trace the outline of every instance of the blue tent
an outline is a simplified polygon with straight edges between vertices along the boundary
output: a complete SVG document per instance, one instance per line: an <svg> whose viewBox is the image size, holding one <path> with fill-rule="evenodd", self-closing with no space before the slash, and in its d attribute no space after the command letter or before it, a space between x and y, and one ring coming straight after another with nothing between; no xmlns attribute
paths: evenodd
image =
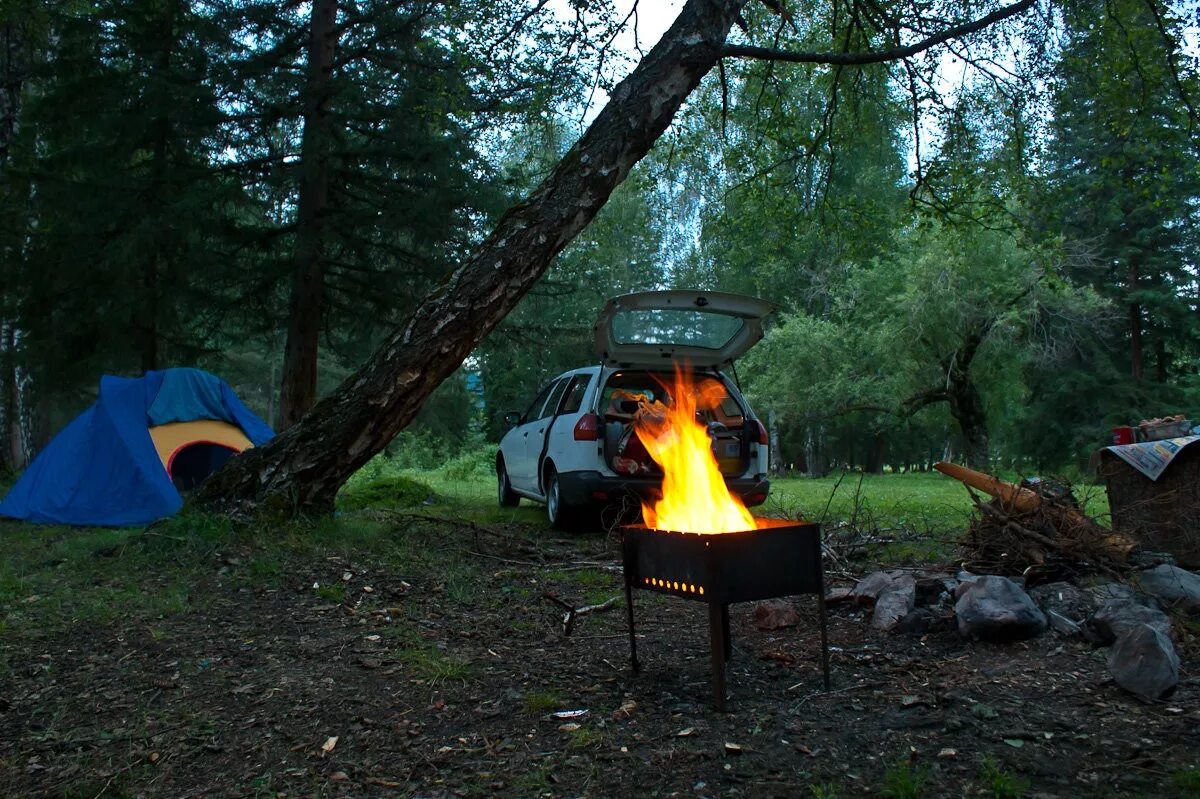
<svg viewBox="0 0 1200 799"><path fill-rule="evenodd" d="M274 437L271 428L244 405L225 381L198 369L180 368L149 372L141 378L102 377L97 401L52 439L0 503L0 515L41 523L114 526L145 524L178 512L183 502L177 486L185 471L195 483L233 455L251 445L258 446Z"/></svg>

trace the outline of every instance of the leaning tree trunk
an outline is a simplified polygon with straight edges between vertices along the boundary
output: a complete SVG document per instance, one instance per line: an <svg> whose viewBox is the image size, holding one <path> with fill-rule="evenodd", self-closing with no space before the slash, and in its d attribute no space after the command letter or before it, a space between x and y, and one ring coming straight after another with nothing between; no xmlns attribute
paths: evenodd
<svg viewBox="0 0 1200 799"><path fill-rule="evenodd" d="M529 198L505 213L490 236L351 377L300 421L267 445L244 453L206 481L192 504L232 514L261 513L276 515L329 511L342 484L411 421L429 394L446 379L542 276L556 255L583 229L670 124L679 107L719 59L727 33L746 0L689 0L670 29L624 81L613 90L611 100L579 140Z"/></svg>

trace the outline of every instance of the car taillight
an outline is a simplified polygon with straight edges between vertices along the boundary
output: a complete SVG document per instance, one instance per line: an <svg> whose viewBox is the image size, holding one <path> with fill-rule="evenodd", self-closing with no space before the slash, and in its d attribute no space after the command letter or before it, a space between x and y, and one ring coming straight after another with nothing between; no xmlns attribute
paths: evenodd
<svg viewBox="0 0 1200 799"><path fill-rule="evenodd" d="M769 439L768 432L762 422L756 420L759 434L758 443L764 445L769 445Z"/></svg>
<svg viewBox="0 0 1200 799"><path fill-rule="evenodd" d="M593 413L582 415L574 427L574 440L581 441L594 441L598 439L599 433L599 417Z"/></svg>

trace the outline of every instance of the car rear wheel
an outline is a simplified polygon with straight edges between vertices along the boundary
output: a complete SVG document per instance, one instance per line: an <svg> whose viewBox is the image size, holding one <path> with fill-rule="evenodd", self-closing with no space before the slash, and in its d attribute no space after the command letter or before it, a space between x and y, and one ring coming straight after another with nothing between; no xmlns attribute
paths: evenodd
<svg viewBox="0 0 1200 799"><path fill-rule="evenodd" d="M520 497L513 490L503 461L498 461L497 466L498 496L499 505L503 507L515 507L519 505Z"/></svg>
<svg viewBox="0 0 1200 799"><path fill-rule="evenodd" d="M574 517L573 510L562 501L560 483L556 470L550 465L546 470L545 481L547 517L551 526L556 529L563 530L571 530Z"/></svg>

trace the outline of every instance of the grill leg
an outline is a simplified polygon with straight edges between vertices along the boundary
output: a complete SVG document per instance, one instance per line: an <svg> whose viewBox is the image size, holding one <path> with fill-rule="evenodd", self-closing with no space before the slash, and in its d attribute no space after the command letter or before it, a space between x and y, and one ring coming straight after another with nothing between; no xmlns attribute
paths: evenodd
<svg viewBox="0 0 1200 799"><path fill-rule="evenodd" d="M724 656L726 663L732 659L732 648L730 628L729 609L729 604L721 604L722 625L724 648Z"/></svg>
<svg viewBox="0 0 1200 799"><path fill-rule="evenodd" d="M822 666L825 690L830 691L829 653L827 639L827 622L826 605L823 584L819 585L818 601L819 611L822 655Z"/></svg>
<svg viewBox="0 0 1200 799"><path fill-rule="evenodd" d="M726 660L725 651L726 646L725 623L727 619L727 607L720 603L708 603L709 609L711 657L711 675L714 705L717 710L723 712L726 706L725 679Z"/></svg>
<svg viewBox="0 0 1200 799"><path fill-rule="evenodd" d="M636 648L634 617L633 596L632 586L626 584L625 588L629 634L630 651L632 671L636 673L640 669Z"/></svg>

